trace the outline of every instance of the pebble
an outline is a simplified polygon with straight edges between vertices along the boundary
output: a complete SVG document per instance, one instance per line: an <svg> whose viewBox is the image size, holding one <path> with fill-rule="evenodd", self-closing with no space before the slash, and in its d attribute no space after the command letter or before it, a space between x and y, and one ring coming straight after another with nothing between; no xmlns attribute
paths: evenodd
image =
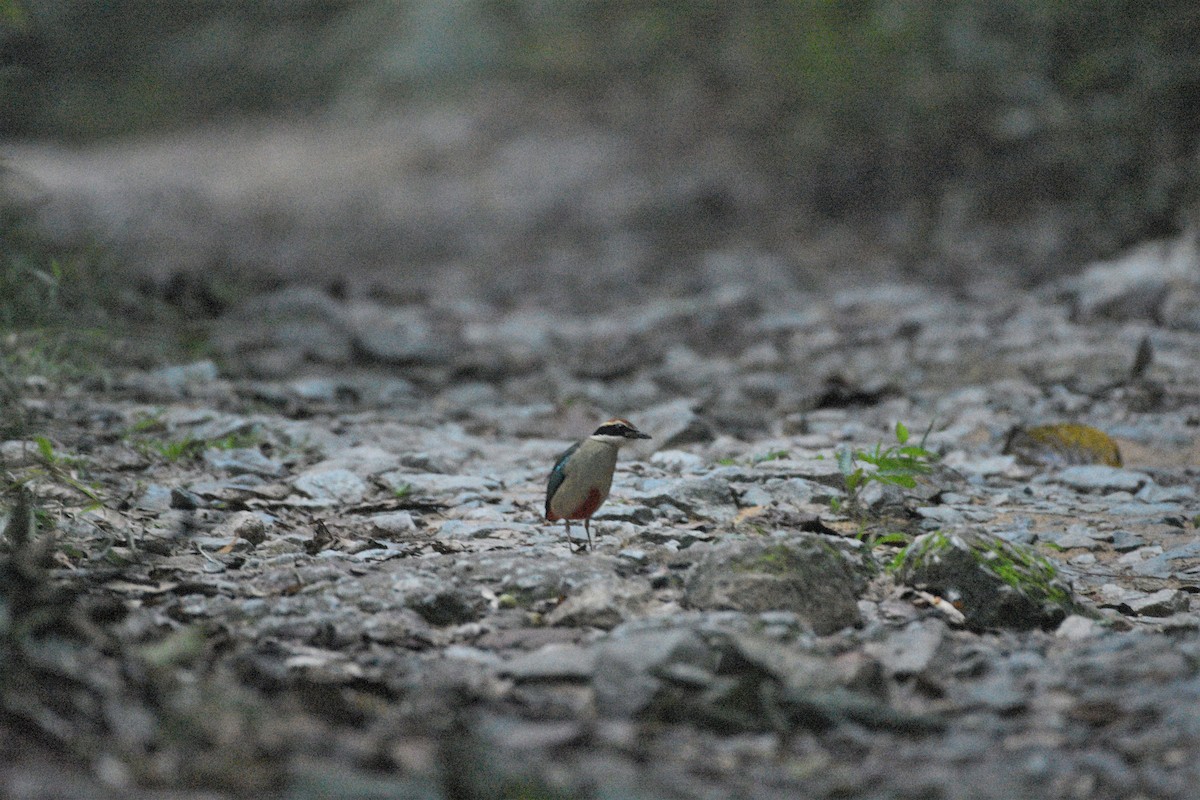
<svg viewBox="0 0 1200 800"><path fill-rule="evenodd" d="M0 443L0 462L9 468L15 468L33 465L41 462L42 458L38 443L34 441L18 440L8 440Z"/></svg>
<svg viewBox="0 0 1200 800"><path fill-rule="evenodd" d="M1153 593L1131 599L1126 599L1125 603L1135 615L1143 616L1166 617L1189 609L1189 599L1187 593L1177 589L1165 588Z"/></svg>
<svg viewBox="0 0 1200 800"><path fill-rule="evenodd" d="M1072 641L1081 641L1098 635L1101 629L1096 620L1077 614L1072 614L1065 618L1055 631L1055 637Z"/></svg>
<svg viewBox="0 0 1200 800"><path fill-rule="evenodd" d="M142 495L135 503L136 507L144 510L155 511L166 511L172 507L172 490L165 486L157 484L149 484Z"/></svg>
<svg viewBox="0 0 1200 800"><path fill-rule="evenodd" d="M336 503L351 504L360 502L365 496L369 487L359 476L347 469L333 469L317 472L305 473L294 480L293 485L297 490L314 499Z"/></svg>
<svg viewBox="0 0 1200 800"><path fill-rule="evenodd" d="M589 681L594 674L597 657L596 649L563 643L551 643L529 653L520 655L504 663L499 670L500 674L506 675L516 681L524 683L550 681Z"/></svg>
<svg viewBox="0 0 1200 800"><path fill-rule="evenodd" d="M1100 465L1071 466L1058 472L1056 477L1058 481L1081 491L1099 491L1103 492L1122 491L1136 491L1151 480L1149 476L1143 473L1115 467Z"/></svg>
<svg viewBox="0 0 1200 800"><path fill-rule="evenodd" d="M1050 541L1062 549L1072 549L1076 548L1093 549L1100 548L1103 544L1091 535L1086 527L1074 525L1064 532L1056 534L1043 535L1043 539Z"/></svg>
<svg viewBox="0 0 1200 800"><path fill-rule="evenodd" d="M167 366L149 372L146 376L148 381L161 384L175 392L180 392L190 386L212 383L218 379L219 373L216 364L210 360L203 360L187 364Z"/></svg>
<svg viewBox="0 0 1200 800"><path fill-rule="evenodd" d="M1145 545L1146 541L1143 537L1125 530L1118 530L1113 532L1112 545L1113 549L1123 553L1135 550Z"/></svg>
<svg viewBox="0 0 1200 800"><path fill-rule="evenodd" d="M411 513L407 511L396 511L374 514L369 517L369 523L376 535L395 536L415 531L417 527Z"/></svg>
<svg viewBox="0 0 1200 800"><path fill-rule="evenodd" d="M1158 504L1193 501L1197 496L1195 487L1182 484L1165 487L1151 481L1135 494L1137 499L1148 504Z"/></svg>
<svg viewBox="0 0 1200 800"><path fill-rule="evenodd" d="M223 538L237 538L253 544L261 544L266 538L266 523L260 514L248 511L238 511L213 529L211 536Z"/></svg>
<svg viewBox="0 0 1200 800"><path fill-rule="evenodd" d="M704 460L696 454L681 450L660 450L650 455L650 463L676 474L698 470L704 466Z"/></svg>
<svg viewBox="0 0 1200 800"><path fill-rule="evenodd" d="M397 471L383 473L379 478L394 491L406 488L415 494L441 496L463 494L469 496L475 496L493 491L500 488L500 484L493 479L469 474L459 475L449 475L433 473L412 473Z"/></svg>
<svg viewBox="0 0 1200 800"><path fill-rule="evenodd" d="M286 473L286 469L282 464L264 455L256 448L238 448L226 449L210 448L204 451L204 460L211 468L235 475L250 474L265 477L279 477Z"/></svg>

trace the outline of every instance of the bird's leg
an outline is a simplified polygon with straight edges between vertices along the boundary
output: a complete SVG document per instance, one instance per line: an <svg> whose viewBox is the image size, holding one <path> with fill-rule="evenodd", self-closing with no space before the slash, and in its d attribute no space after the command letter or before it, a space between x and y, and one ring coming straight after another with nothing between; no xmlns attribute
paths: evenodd
<svg viewBox="0 0 1200 800"><path fill-rule="evenodd" d="M565 531L566 541L568 545L569 550L573 551L574 550L571 539L570 532L570 520L564 518L565 527Z"/></svg>
<svg viewBox="0 0 1200 800"><path fill-rule="evenodd" d="M589 550L594 549L591 538L590 533L590 517L584 519L585 531L587 535L587 546Z"/></svg>

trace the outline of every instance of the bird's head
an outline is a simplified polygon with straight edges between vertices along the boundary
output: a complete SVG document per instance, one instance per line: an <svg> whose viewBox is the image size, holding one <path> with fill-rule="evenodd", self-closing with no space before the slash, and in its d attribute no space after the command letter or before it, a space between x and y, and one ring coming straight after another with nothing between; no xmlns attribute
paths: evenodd
<svg viewBox="0 0 1200 800"><path fill-rule="evenodd" d="M604 442L618 447L628 441L640 439L651 439L649 435L640 431L625 419L615 418L609 420L597 428L589 438L593 440Z"/></svg>

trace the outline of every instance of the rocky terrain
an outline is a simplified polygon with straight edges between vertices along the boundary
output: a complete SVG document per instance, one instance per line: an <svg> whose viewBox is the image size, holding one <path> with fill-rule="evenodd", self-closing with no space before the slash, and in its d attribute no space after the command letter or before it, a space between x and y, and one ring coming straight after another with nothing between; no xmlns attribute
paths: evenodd
<svg viewBox="0 0 1200 800"><path fill-rule="evenodd" d="M829 292L784 290L744 263L727 264L711 291L629 296L624 304L591 315L507 307L453 297L412 302L296 284L236 302L212 327L212 359L79 381L27 378L19 388L31 434L0 444L3 469L32 488L39 529L58 531L53 546L8 543L0 784L6 797L568 798L1194 798L1200 721L1200 260L1194 238L1148 246L1042 289L963 292L888 282ZM546 475L558 452L616 413L655 437L623 452L611 498L595 519L596 550L577 554L541 516ZM894 444L897 421L939 457L911 488L872 484L850 498L838 453ZM1117 441L1124 461L1004 452L1012 429L1061 421L1092 425Z"/></svg>

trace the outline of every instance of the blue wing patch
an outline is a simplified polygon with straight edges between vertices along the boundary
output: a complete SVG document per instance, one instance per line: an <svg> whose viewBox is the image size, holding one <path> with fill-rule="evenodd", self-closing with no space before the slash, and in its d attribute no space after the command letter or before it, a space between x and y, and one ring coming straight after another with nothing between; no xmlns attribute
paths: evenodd
<svg viewBox="0 0 1200 800"><path fill-rule="evenodd" d="M565 468L567 462L571 456L579 447L581 443L576 443L562 453L556 462L550 473L548 481L546 500L546 514L549 515L550 511L550 504L554 495L565 479L566 475Z"/></svg>

